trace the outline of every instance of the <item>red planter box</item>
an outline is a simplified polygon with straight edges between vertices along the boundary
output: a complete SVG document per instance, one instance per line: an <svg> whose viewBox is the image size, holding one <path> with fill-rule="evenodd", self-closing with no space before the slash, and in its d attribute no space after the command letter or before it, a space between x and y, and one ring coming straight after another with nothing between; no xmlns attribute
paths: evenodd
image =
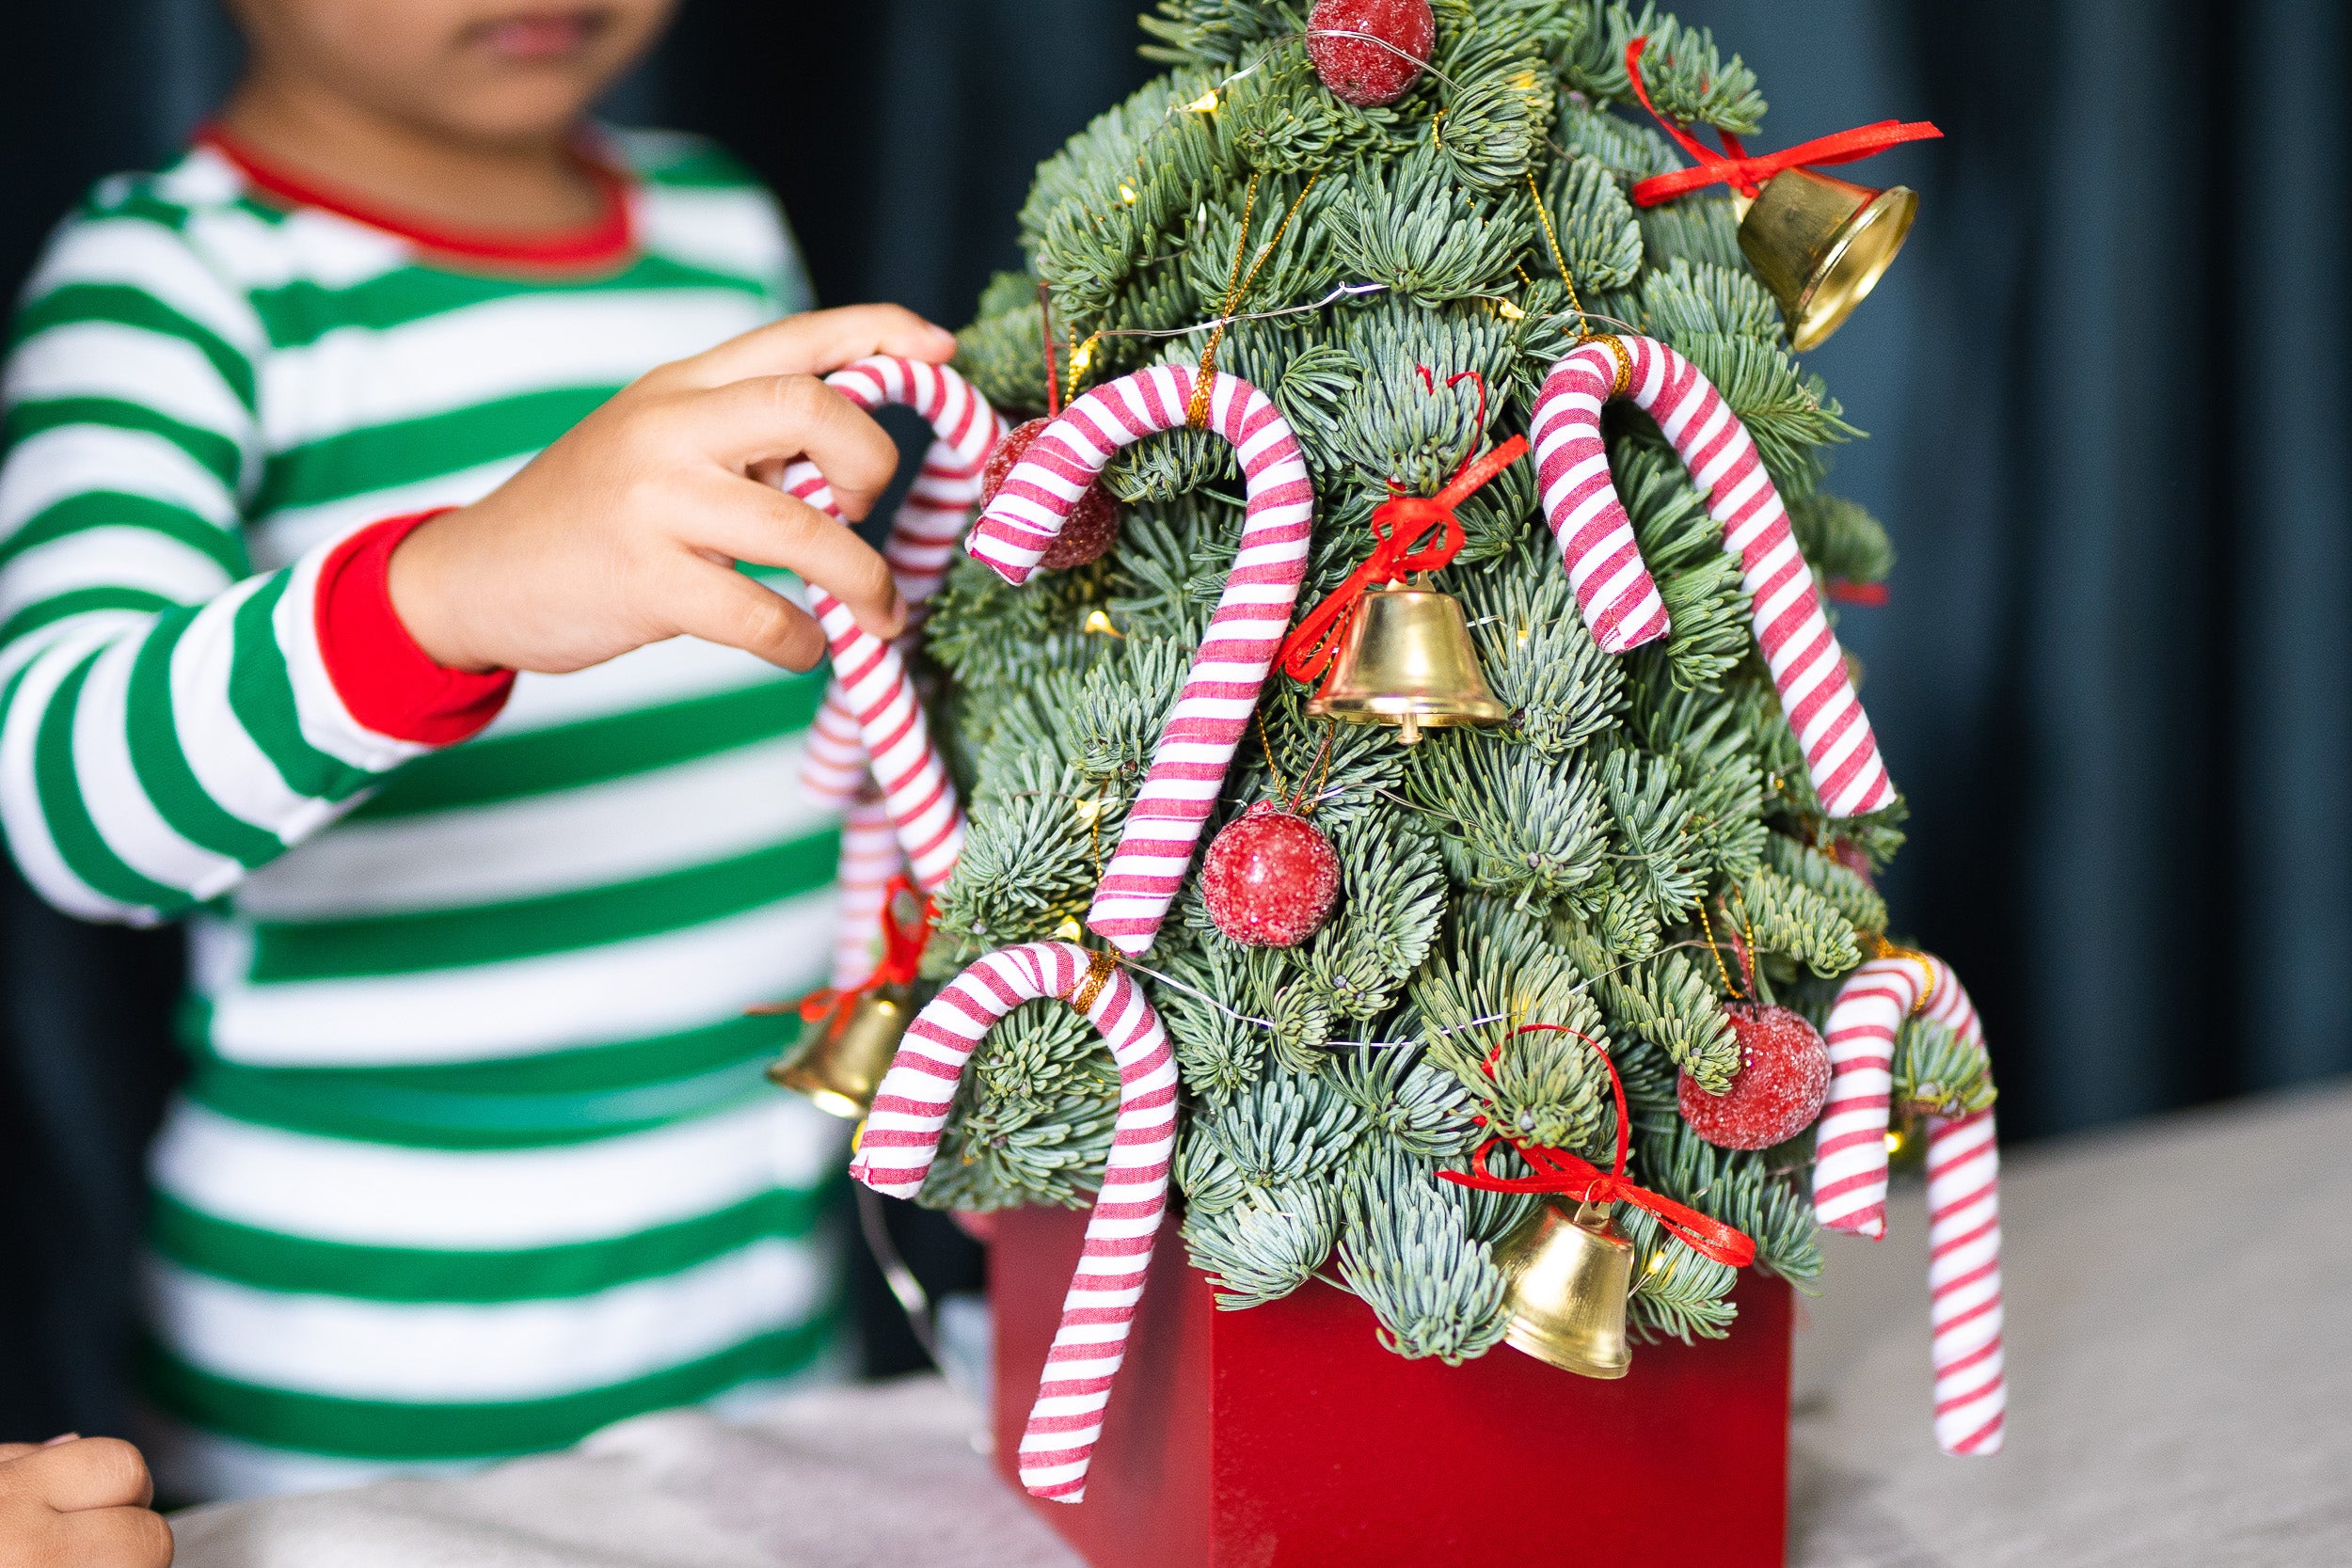
<svg viewBox="0 0 2352 1568"><path fill-rule="evenodd" d="M1459 1368L1396 1357L1377 1344L1371 1311L1354 1296L1317 1282L1279 1302L1243 1311L1216 1311L1207 1277L1187 1265L1172 1220L1161 1239L1081 1504L1030 1503L1095 1568L1432 1568L1440 1563L1642 1563L1646 1568L1782 1568L1785 1548L1791 1301L1785 1283L1750 1273L1738 1289L1740 1320L1728 1340L1639 1346L1629 1376L1609 1383L1565 1373L1505 1346ZM1000 1215L990 1259L995 1326L995 1454L1000 1473L1018 1491L1013 1460L1084 1234L1083 1212L1031 1208Z"/></svg>

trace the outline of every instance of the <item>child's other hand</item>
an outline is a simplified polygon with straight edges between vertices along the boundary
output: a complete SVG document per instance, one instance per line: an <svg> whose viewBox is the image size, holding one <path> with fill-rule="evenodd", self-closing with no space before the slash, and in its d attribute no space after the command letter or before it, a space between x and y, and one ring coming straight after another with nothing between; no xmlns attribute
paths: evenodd
<svg viewBox="0 0 2352 1568"><path fill-rule="evenodd" d="M825 652L825 637L811 616L734 569L737 561L789 569L839 597L865 628L885 638L901 630L906 613L883 560L837 520L749 476L755 467L805 453L825 476L845 516L862 518L892 480L898 458L892 439L868 415L819 380L823 373L876 352L942 363L955 352L952 335L897 307L866 306L792 316L645 374L580 422L485 499L423 524L391 556L389 588L399 618L424 651L445 668L567 673L683 633L747 650L787 669L809 669Z"/></svg>
<svg viewBox="0 0 2352 1568"><path fill-rule="evenodd" d="M136 1448L119 1440L66 1437L43 1445L0 1444L0 1562L10 1568L167 1568L175 1553L169 1526L147 1506L153 1497L148 1469Z"/></svg>

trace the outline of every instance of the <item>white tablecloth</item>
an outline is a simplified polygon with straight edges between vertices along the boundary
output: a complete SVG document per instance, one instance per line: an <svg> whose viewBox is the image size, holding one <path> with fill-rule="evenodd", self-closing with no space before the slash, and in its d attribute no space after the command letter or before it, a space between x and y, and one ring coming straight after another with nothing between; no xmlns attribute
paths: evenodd
<svg viewBox="0 0 2352 1568"><path fill-rule="evenodd" d="M2004 1180L2010 1411L2006 1452L1988 1461L1943 1458L1930 1437L1923 1220L1917 1188L1898 1189L1888 1242L1832 1238L1824 1294L1802 1308L1794 1433L1791 1563L1798 1568L2306 1568L2352 1560L2352 1085L2037 1147L2010 1158ZM1073 1568L1076 1560L1001 1487L970 1443L977 1418L945 1385L926 1379L803 1394L735 1424L683 1411L624 1422L566 1453L514 1463L466 1480L395 1481L317 1497L196 1510L177 1519L183 1568Z"/></svg>

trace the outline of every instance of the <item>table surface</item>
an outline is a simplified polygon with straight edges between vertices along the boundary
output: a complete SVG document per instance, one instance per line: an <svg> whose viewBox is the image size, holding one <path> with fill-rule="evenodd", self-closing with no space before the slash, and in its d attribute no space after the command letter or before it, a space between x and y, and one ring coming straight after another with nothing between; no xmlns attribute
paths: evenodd
<svg viewBox="0 0 2352 1568"><path fill-rule="evenodd" d="M2337 1085L2032 1147L2009 1160L2003 1180L2010 1402L2006 1451L1989 1460L1942 1457L1930 1437L1924 1225L1918 1188L1896 1190L1887 1242L1830 1237L1823 1294L1801 1307L1791 1465L1791 1568L2300 1568L2352 1560L2352 1255L2344 1243L2352 1196L2352 1085ZM733 1423L686 1410L636 1418L564 1453L516 1462L460 1480L407 1480L312 1497L204 1508L179 1516L180 1568L1077 1568L1076 1561L997 1481L972 1444L977 1414L936 1379L803 1393Z"/></svg>

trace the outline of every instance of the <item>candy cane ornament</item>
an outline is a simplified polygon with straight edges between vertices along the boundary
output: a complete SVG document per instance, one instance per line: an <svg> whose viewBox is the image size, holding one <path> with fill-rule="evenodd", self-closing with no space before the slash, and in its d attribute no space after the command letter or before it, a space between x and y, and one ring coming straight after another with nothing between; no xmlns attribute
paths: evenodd
<svg viewBox="0 0 2352 1568"><path fill-rule="evenodd" d="M916 879L929 892L945 883L960 853L963 832L962 814L898 650L863 630L832 594L812 583L809 598L834 655L834 672L804 763L803 785L835 800L854 796L856 775L843 736L850 721ZM916 409L931 423L936 438L899 514L885 551L907 601L917 604L937 590L969 509L977 499L981 471L1004 427L992 407L951 369L879 355L828 375L826 383L869 410L894 402ZM779 486L823 511L837 512L829 487L813 464L802 459L787 467Z"/></svg>
<svg viewBox="0 0 2352 1568"><path fill-rule="evenodd" d="M1311 481L1300 445L1269 397L1236 376L1218 374L1212 383L1205 425L1235 446L1245 477L1246 516L1232 570L1089 910L1088 927L1131 956L1148 951L1184 877L1288 625L1306 566L1314 503ZM1026 581L1085 490L1115 452L1139 438L1184 426L1197 374L1191 366L1154 366L1095 388L1073 402L1031 445L990 502L968 540L969 552L1016 586Z"/></svg>
<svg viewBox="0 0 2352 1568"><path fill-rule="evenodd" d="M1025 1490L1044 1499L1079 1502L1112 1381L1120 1368L1165 1209L1175 1139L1177 1070L1164 1028L1147 998L1111 956L1064 942L1040 942L999 950L967 967L914 1019L879 1090L850 1168L851 1178L886 1196L913 1197L935 1161L959 1078L976 1047L990 1028L1025 1001L1062 997L1098 1027L1110 1046L1121 1078L1112 1147L1040 1387L1020 1448L1019 1469Z"/></svg>
<svg viewBox="0 0 2352 1568"><path fill-rule="evenodd" d="M1928 1117L1928 1186L1931 1311L1936 1437L1944 1452L1990 1455L2001 1447L2006 1394L2003 1362L1996 1125L1989 1107L1952 1117ZM1817 1134L1814 1189L1818 1223L1873 1238L1884 1235L1894 1044L1903 1020L1915 1011L1970 1044L1982 1045L1982 1026L1970 998L1947 965L1930 955L1893 949L1850 974L1832 1008L1826 1034L1834 1075Z"/></svg>
<svg viewBox="0 0 2352 1568"><path fill-rule="evenodd" d="M872 973L881 955L881 918L891 879L898 874L902 860L897 834L879 793L868 793L853 800L845 813L838 863L835 930L832 988L842 991L859 984Z"/></svg>
<svg viewBox="0 0 2352 1568"><path fill-rule="evenodd" d="M1829 815L1842 818L1882 809L1894 801L1894 787L1779 499L1752 439L1726 402L1687 358L1653 338L1629 335L1589 340L1554 365L1537 398L1531 428L1542 500L1584 619L1603 650L1619 655L1667 634L1671 622L1611 478L1600 425L1602 405L1620 394L1652 416L1708 498L1708 514L1723 529L1724 549L1740 559L1755 631L1788 716L1806 755L1811 783Z"/></svg>

